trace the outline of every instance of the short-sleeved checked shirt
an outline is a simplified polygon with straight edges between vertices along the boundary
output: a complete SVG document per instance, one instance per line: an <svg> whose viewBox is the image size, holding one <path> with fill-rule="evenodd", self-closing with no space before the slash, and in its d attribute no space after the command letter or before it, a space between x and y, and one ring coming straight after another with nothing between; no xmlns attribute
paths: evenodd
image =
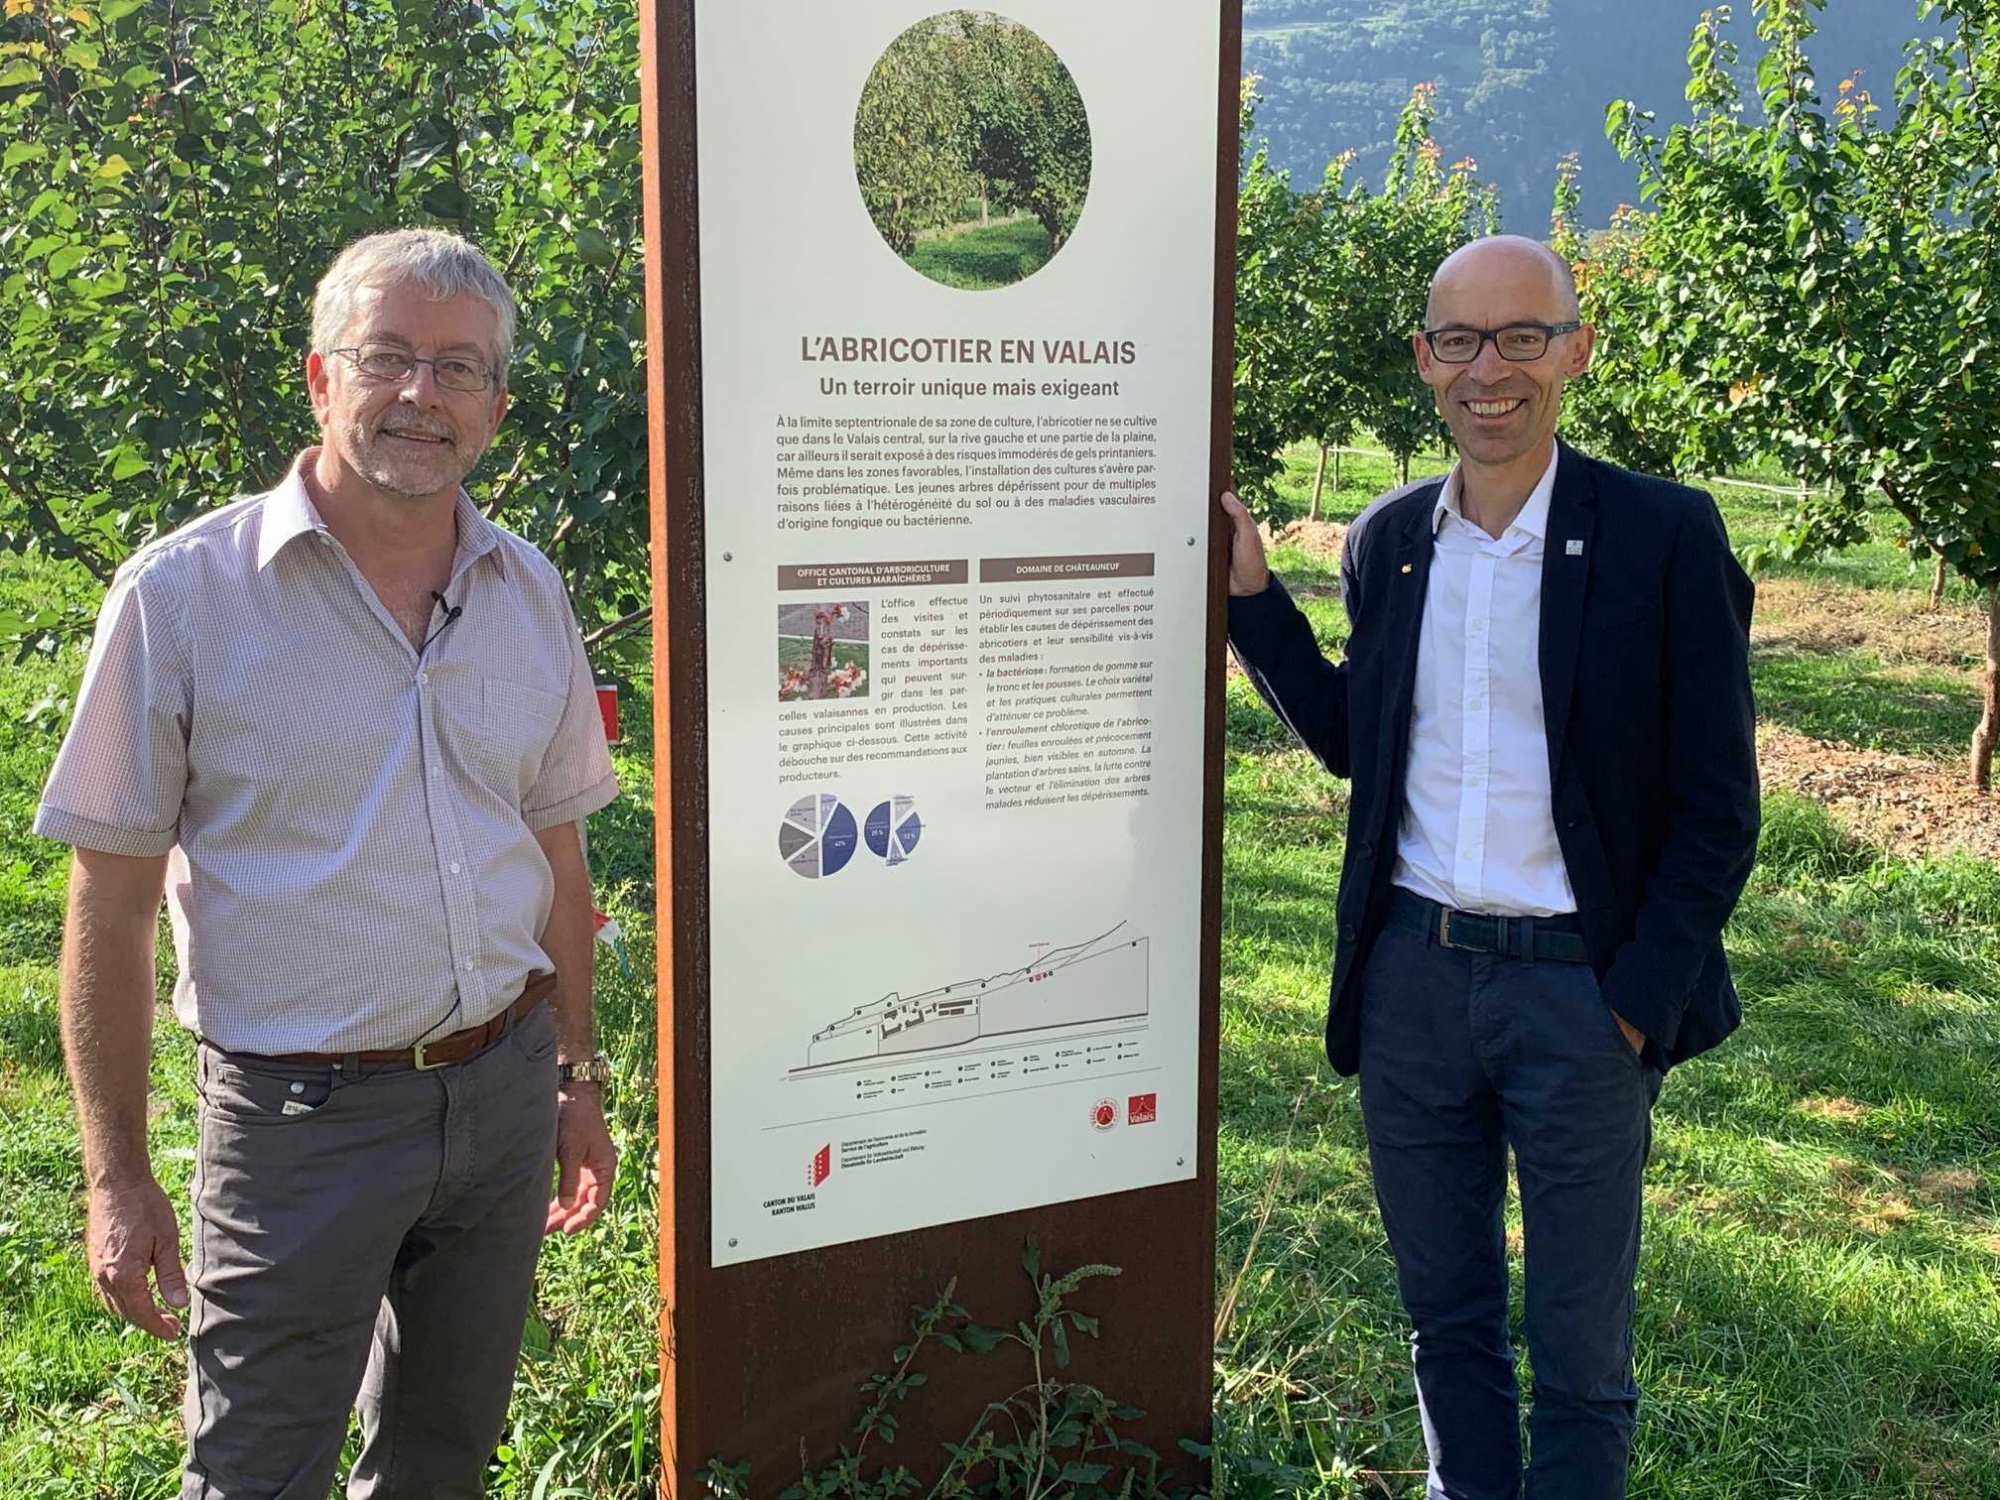
<svg viewBox="0 0 2000 1500"><path fill-rule="evenodd" d="M402 1046L482 1022L512 1003L530 972L552 967L538 940L552 908L553 878L533 831L584 818L617 795L588 663L559 575L534 547L487 521L462 493L456 511L458 544L445 599L463 612L418 653L315 511L300 473L309 451L275 491L237 501L140 550L120 570L106 596L73 721L45 789L36 831L77 847L139 857L170 852L167 893L179 962L175 1007L184 1025L224 1049L257 1053L330 1052Z"/></svg>

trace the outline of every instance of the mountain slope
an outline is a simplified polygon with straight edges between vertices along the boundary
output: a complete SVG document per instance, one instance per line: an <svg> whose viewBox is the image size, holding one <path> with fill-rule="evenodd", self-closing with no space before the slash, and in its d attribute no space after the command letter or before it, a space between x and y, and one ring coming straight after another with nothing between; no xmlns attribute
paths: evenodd
<svg viewBox="0 0 2000 1500"><path fill-rule="evenodd" d="M1448 158L1473 157L1483 177L1499 185L1507 227L1537 234L1545 229L1557 158L1572 150L1584 163L1585 220L1602 225L1617 204L1636 197L1635 177L1603 137L1604 108L1614 98L1629 97L1664 120L1684 118L1687 38L1705 6L1702 0L1245 0L1245 71L1262 75L1258 133L1271 141L1273 162L1292 171L1297 186L1311 185L1336 153L1355 149L1365 179L1379 180L1398 111L1415 82L1439 83L1438 135ZM1890 104L1904 43L1922 31L1915 0L1828 0L1813 53L1829 93L1835 80L1858 70L1880 103ZM1746 57L1745 77L1759 54L1749 0L1739 0L1733 32Z"/></svg>

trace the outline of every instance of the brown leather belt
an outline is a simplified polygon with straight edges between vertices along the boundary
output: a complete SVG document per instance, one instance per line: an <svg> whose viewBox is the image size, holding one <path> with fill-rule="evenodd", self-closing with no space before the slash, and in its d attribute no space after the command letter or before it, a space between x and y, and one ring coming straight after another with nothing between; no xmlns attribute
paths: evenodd
<svg viewBox="0 0 2000 1500"><path fill-rule="evenodd" d="M435 1041L417 1043L411 1047L331 1054L309 1053L268 1055L280 1062L311 1065L326 1065L369 1072L412 1070L424 1071L461 1062L484 1050L525 1019L556 991L556 976L552 973L533 974L519 996L507 1009L483 1023L450 1034Z"/></svg>

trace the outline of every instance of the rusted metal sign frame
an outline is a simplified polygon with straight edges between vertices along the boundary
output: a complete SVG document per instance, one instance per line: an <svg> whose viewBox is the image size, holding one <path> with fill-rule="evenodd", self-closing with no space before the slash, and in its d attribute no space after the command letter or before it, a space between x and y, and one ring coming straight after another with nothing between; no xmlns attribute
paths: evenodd
<svg viewBox="0 0 2000 1500"><path fill-rule="evenodd" d="M1119 1280L1091 1282L1077 1305L1103 1319L1102 1340L1078 1339L1070 1375L1148 1413L1129 1432L1159 1453L1184 1481L1204 1479L1178 1440L1209 1437L1212 1397L1227 528L1210 518L1202 826L1198 1173L1191 1181L980 1219L732 1267L711 1266L708 830L702 392L694 0L640 0L655 698L654 718L658 947L660 1309L663 1495L684 1500L706 1493L702 1473L711 1459L751 1463L751 1494L761 1500L796 1480L803 1454L820 1463L848 1439L862 1399L857 1388L905 1338L911 1309L956 1277L961 1300L984 1322L1009 1324L1031 1309L1020 1261L1025 1238L1037 1237L1048 1269L1104 1261L1124 1268ZM1209 490L1227 484L1230 452L1241 0L1218 0L1222 33L1217 98L1215 297ZM941 1443L962 1440L986 1403L1020 1383L988 1357L946 1355L926 1367L928 1382L903 1405L895 1458L923 1476L942 1466Z"/></svg>

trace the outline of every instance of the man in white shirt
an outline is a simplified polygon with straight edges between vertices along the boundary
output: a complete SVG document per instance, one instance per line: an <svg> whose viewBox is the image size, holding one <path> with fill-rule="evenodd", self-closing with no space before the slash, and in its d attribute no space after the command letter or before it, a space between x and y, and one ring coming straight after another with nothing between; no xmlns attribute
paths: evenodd
<svg viewBox="0 0 2000 1500"><path fill-rule="evenodd" d="M1564 385L1587 368L1594 345L1567 264L1535 241L1495 236L1464 248L1440 266L1414 356L1459 446L1454 470L1379 499L1348 530L1341 573L1352 633L1340 664L1322 657L1306 620L1267 569L1255 524L1232 495L1231 641L1258 691L1333 773L1353 778L1327 1036L1333 1066L1358 1076L1373 1173L1412 1334L1432 1500L1512 1500L1524 1486L1504 1233L1506 1153L1514 1153L1525 1236L1526 1339L1534 1379L1525 1488L1532 1500L1612 1500L1624 1494L1639 1393L1632 1377L1632 1311L1651 1109L1666 1069L1722 1040L1741 1018L1719 937L1754 860L1759 808L1747 642L1752 593L1709 496L1591 460L1555 439Z"/></svg>

